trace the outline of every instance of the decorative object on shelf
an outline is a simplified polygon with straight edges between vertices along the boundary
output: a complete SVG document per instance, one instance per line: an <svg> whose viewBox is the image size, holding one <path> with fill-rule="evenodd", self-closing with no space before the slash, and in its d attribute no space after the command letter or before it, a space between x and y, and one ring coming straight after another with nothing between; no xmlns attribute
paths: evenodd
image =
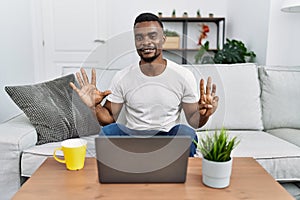
<svg viewBox="0 0 300 200"><path fill-rule="evenodd" d="M300 0L284 0L282 4L281 11L286 12L296 13L298 12L299 14L300 10Z"/></svg>
<svg viewBox="0 0 300 200"><path fill-rule="evenodd" d="M184 12L183 15L183 17L188 17L188 13L186 12Z"/></svg>
<svg viewBox="0 0 300 200"><path fill-rule="evenodd" d="M163 46L164 49L178 49L180 46L180 39L179 34L175 31L171 31L167 29L164 32L165 37L166 35L166 40Z"/></svg>
<svg viewBox="0 0 300 200"><path fill-rule="evenodd" d="M172 12L172 17L176 17L176 10L174 8Z"/></svg>
<svg viewBox="0 0 300 200"><path fill-rule="evenodd" d="M214 63L219 64L230 64L237 63L254 62L256 55L253 51L248 51L248 50L242 41L239 41L234 39L230 40L227 37L226 42L223 47L223 49L220 49L215 53L214 58Z"/></svg>
<svg viewBox="0 0 300 200"><path fill-rule="evenodd" d="M195 64L200 64L198 63L204 64L213 63L213 59L211 55L211 53L210 55L208 51L209 49L209 41L207 41L203 44L205 45L201 45L194 58L195 58Z"/></svg>
<svg viewBox="0 0 300 200"><path fill-rule="evenodd" d="M213 13L209 13L209 17L212 18L214 17L214 14Z"/></svg>
<svg viewBox="0 0 300 200"><path fill-rule="evenodd" d="M162 18L160 17L162 17L162 12L158 12L158 17Z"/></svg>
<svg viewBox="0 0 300 200"><path fill-rule="evenodd" d="M202 40L206 38L207 38L207 34L210 30L209 31L209 26L205 24L197 24L201 27L200 34L198 42L198 45L202 45Z"/></svg>
<svg viewBox="0 0 300 200"><path fill-rule="evenodd" d="M198 8L196 15L199 19L201 16L200 8L199 10Z"/></svg>
<svg viewBox="0 0 300 200"><path fill-rule="evenodd" d="M230 138L228 134L226 129L222 128L219 132L217 130L212 134L207 133L205 139L204 137L199 139L199 142L194 141L201 153L203 157L202 160L202 182L206 185L210 187L217 188L224 188L230 185L230 179L232 168L232 162L233 158L231 157L231 153L234 148L238 145L240 141L236 137Z"/></svg>

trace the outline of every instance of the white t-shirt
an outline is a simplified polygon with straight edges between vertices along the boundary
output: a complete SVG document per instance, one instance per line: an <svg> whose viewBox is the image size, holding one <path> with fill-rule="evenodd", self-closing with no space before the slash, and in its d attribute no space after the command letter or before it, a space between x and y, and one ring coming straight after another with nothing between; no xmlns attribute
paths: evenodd
<svg viewBox="0 0 300 200"><path fill-rule="evenodd" d="M138 64L133 66L128 67L116 73L112 81L110 89L112 92L107 99L112 102L117 103L124 103L125 109L125 117L127 122L126 127L137 130L152 130L169 131L174 126L179 123L181 110L182 110L182 102L187 103L194 103L198 101L197 87L195 78L191 71L167 59L167 65L163 73L157 76L147 76L142 73Z"/></svg>

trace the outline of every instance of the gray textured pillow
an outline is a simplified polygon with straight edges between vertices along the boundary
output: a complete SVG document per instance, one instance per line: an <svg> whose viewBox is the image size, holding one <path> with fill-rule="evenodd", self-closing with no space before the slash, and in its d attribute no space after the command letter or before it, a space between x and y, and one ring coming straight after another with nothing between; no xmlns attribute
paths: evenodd
<svg viewBox="0 0 300 200"><path fill-rule="evenodd" d="M36 129L38 136L38 140L37 144L42 144L52 142L56 142L71 138L90 135L99 133L100 127L96 119L88 107L83 104L76 92L73 92L69 85L70 82L75 82L75 78L74 73L66 76L50 81L33 85L15 86L6 86L5 89L11 98L26 115L29 119Z"/></svg>

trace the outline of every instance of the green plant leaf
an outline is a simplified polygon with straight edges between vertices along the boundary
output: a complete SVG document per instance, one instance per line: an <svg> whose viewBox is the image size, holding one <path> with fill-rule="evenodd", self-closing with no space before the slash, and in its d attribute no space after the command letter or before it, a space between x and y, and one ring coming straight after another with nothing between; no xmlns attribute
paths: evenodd
<svg viewBox="0 0 300 200"><path fill-rule="evenodd" d="M231 159L231 153L234 148L238 145L240 141L236 139L238 138L236 137L230 138L225 128L222 128L222 129L218 131L216 130L213 134L209 134L207 133L205 137L200 137L199 142L193 141L202 154L205 159L213 161L222 162L227 161Z"/></svg>

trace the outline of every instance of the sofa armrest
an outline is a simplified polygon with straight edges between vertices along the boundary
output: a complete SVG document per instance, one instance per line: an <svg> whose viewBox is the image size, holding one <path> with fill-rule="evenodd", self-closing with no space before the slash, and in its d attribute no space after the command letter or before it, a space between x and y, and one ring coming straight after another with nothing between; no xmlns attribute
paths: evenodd
<svg viewBox="0 0 300 200"><path fill-rule="evenodd" d="M0 194L1 198L4 197L4 199L10 199L13 194L19 189L21 183L20 180L20 163L21 155L23 150L35 145L37 141L37 135L35 129L28 119L23 113L1 124L0 125L0 177L1 175L0 184Z"/></svg>
<svg viewBox="0 0 300 200"><path fill-rule="evenodd" d="M6 147L6 149L1 149L4 151L15 150L19 150L21 151L30 147L36 145L37 139L37 135L36 131L34 127L30 122L28 118L23 114L21 114L1 124L0 125L0 149L4 144Z"/></svg>

